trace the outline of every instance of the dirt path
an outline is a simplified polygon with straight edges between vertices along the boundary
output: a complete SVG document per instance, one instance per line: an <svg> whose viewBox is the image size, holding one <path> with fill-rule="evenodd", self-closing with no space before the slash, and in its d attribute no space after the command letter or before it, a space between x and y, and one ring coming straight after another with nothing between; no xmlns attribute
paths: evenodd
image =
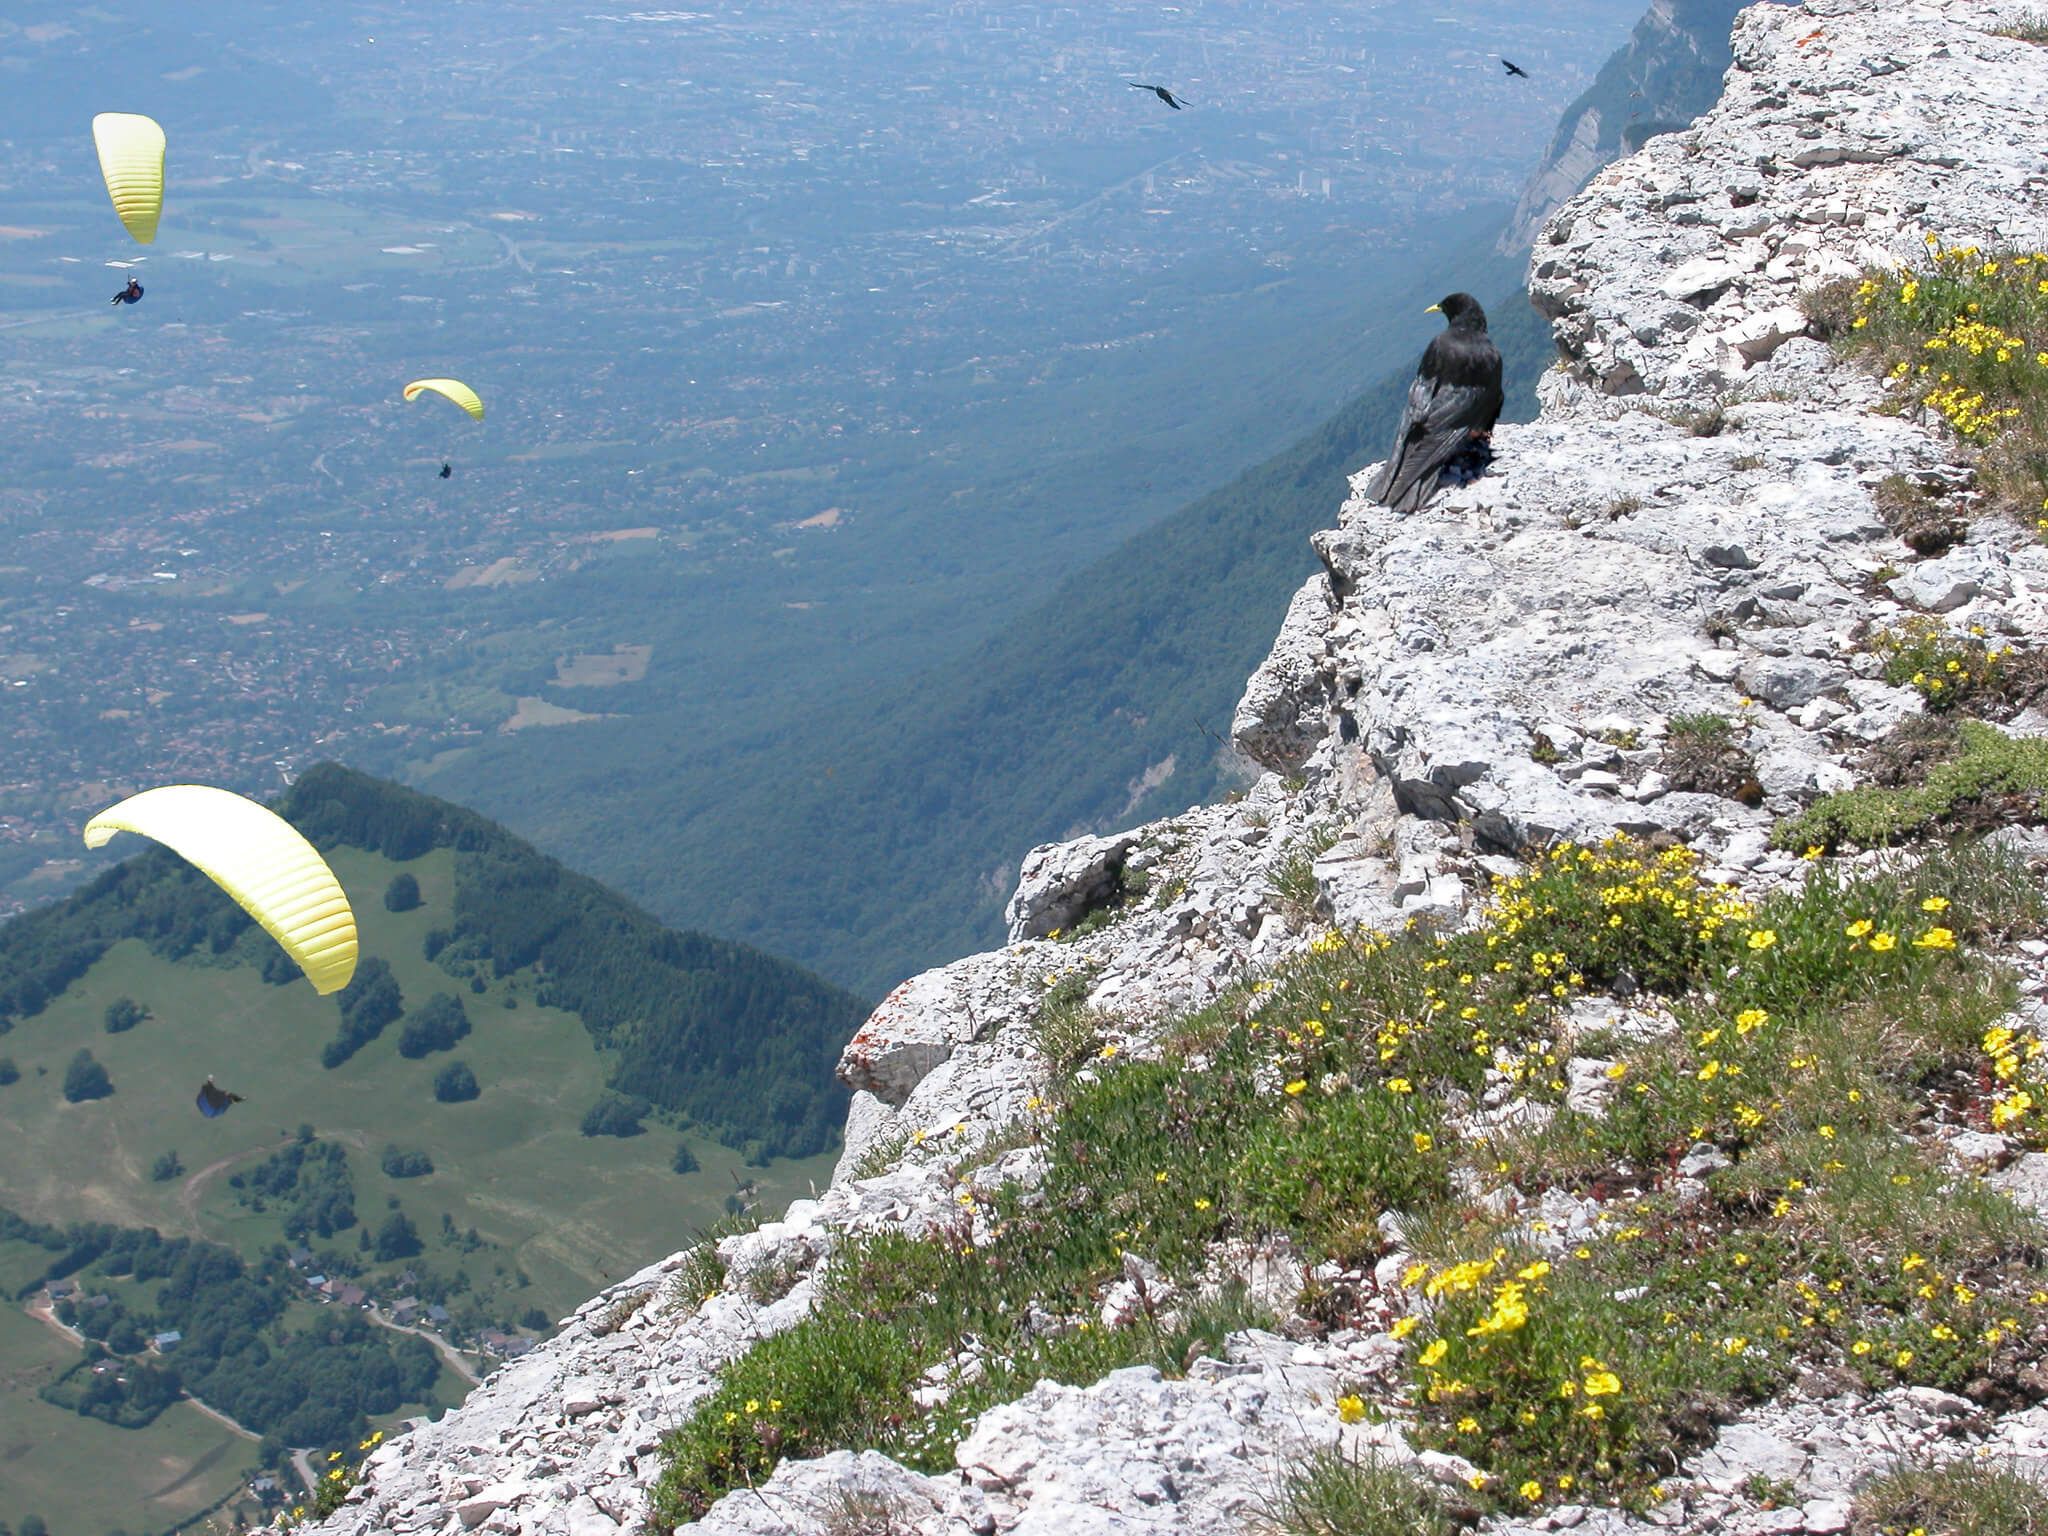
<svg viewBox="0 0 2048 1536"><path fill-rule="evenodd" d="M197 1208L207 1182L239 1162L266 1153L270 1148L260 1146L239 1152L217 1160L187 1177L179 1192L180 1209L195 1231L202 1231L198 1223Z"/></svg>
<svg viewBox="0 0 2048 1536"><path fill-rule="evenodd" d="M481 1378L461 1353L436 1334L423 1329L398 1325L384 1317L380 1312L372 1311L366 1314L372 1322L391 1331L414 1336L426 1340L452 1369L472 1386L480 1384Z"/></svg>
<svg viewBox="0 0 2048 1536"><path fill-rule="evenodd" d="M46 1297L31 1302L26 1308L28 1315L59 1333L70 1342L83 1348L88 1342L81 1332L65 1324L54 1315L54 1310ZM228 1415L187 1392L181 1399L236 1433L252 1441L261 1440L261 1436L245 1427ZM115 1356L116 1361L124 1357Z"/></svg>
<svg viewBox="0 0 2048 1536"><path fill-rule="evenodd" d="M148 1492L144 1496L146 1500L157 1501L164 1500L195 1479L203 1476L228 1455L230 1447L227 1443L220 1443L204 1454L179 1476L170 1482Z"/></svg>
<svg viewBox="0 0 2048 1536"><path fill-rule="evenodd" d="M214 1420L238 1434L253 1441L259 1441L262 1437L244 1426L225 1413L212 1407L201 1400L187 1393L183 1400Z"/></svg>
<svg viewBox="0 0 2048 1536"><path fill-rule="evenodd" d="M54 1308L45 1295L29 1303L26 1309L28 1315L60 1334L69 1342L83 1349L86 1342L85 1337L76 1329L65 1324L54 1315Z"/></svg>

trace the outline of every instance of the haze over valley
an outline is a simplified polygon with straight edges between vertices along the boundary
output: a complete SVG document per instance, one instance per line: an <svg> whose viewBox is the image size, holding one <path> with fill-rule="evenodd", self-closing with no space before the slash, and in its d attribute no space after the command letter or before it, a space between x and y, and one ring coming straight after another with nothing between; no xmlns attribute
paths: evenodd
<svg viewBox="0 0 2048 1536"><path fill-rule="evenodd" d="M80 877L75 828L91 809L146 781L190 777L263 794L327 756L403 776L490 811L676 920L754 937L706 869L636 868L633 826L651 802L676 821L719 815L719 787L789 754L832 771L831 744L806 730L822 708L893 689L972 646L1120 540L1270 452L1411 351L1429 321L1385 306L1419 253L1469 221L1474 257L1569 99L1634 20L1633 4L1244 5L823 5L807 2L685 9L208 5L199 23L130 5L87 27L60 9L6 23L0 237L0 421L11 468L0 494L0 670L13 746L0 786L0 900L18 909ZM106 101L173 125L164 232L146 251L123 240L98 188L84 119ZM402 380L442 372L471 380L492 408L480 427L435 401L400 403ZM634 716L687 722L689 776L624 732ZM111 312L104 299L128 270L148 284L144 306ZM892 970L886 953L837 972L864 985ZM1170 80L1187 112L1126 86Z"/></svg>

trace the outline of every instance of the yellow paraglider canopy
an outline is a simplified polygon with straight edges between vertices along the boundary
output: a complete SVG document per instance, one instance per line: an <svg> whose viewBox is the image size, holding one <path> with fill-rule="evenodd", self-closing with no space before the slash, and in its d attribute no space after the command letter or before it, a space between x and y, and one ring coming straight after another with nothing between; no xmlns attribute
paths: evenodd
<svg viewBox="0 0 2048 1536"><path fill-rule="evenodd" d="M327 864L307 840L275 813L245 797L207 785L173 785L143 791L94 816L83 829L87 847L100 848L121 830L137 833L169 847L212 879L279 942L323 996L345 987L353 975L358 955L357 929L347 897Z"/></svg>
<svg viewBox="0 0 2048 1536"><path fill-rule="evenodd" d="M458 380L447 378L427 378L405 384L402 397L409 402L423 392L435 392L454 402L476 420L482 421L486 412L479 396L467 385Z"/></svg>
<svg viewBox="0 0 2048 1536"><path fill-rule="evenodd" d="M116 213L132 238L142 244L152 243L156 236L164 192L165 133L153 119L139 114L100 113L92 121L93 134L104 179Z"/></svg>

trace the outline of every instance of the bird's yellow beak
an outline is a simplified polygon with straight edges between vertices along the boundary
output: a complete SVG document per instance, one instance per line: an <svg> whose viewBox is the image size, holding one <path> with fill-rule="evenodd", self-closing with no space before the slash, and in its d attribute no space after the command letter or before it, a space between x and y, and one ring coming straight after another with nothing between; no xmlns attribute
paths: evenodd
<svg viewBox="0 0 2048 1536"><path fill-rule="evenodd" d="M1424 313L1441 313L1441 305L1433 304L1428 306Z"/></svg>

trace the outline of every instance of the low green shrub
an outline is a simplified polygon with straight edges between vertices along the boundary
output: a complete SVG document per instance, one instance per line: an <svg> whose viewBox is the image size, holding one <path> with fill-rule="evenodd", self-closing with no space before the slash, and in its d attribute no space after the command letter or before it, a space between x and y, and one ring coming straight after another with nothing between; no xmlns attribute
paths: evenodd
<svg viewBox="0 0 2048 1536"><path fill-rule="evenodd" d="M1771 834L1774 846L1788 849L1895 846L1916 836L2038 820L2041 794L2048 789L2048 740L2011 737L1981 722L1965 721L1960 725L1961 751L1957 756L1934 764L1918 787L1887 788L1868 785L1823 797L1801 814L1780 822Z"/></svg>

